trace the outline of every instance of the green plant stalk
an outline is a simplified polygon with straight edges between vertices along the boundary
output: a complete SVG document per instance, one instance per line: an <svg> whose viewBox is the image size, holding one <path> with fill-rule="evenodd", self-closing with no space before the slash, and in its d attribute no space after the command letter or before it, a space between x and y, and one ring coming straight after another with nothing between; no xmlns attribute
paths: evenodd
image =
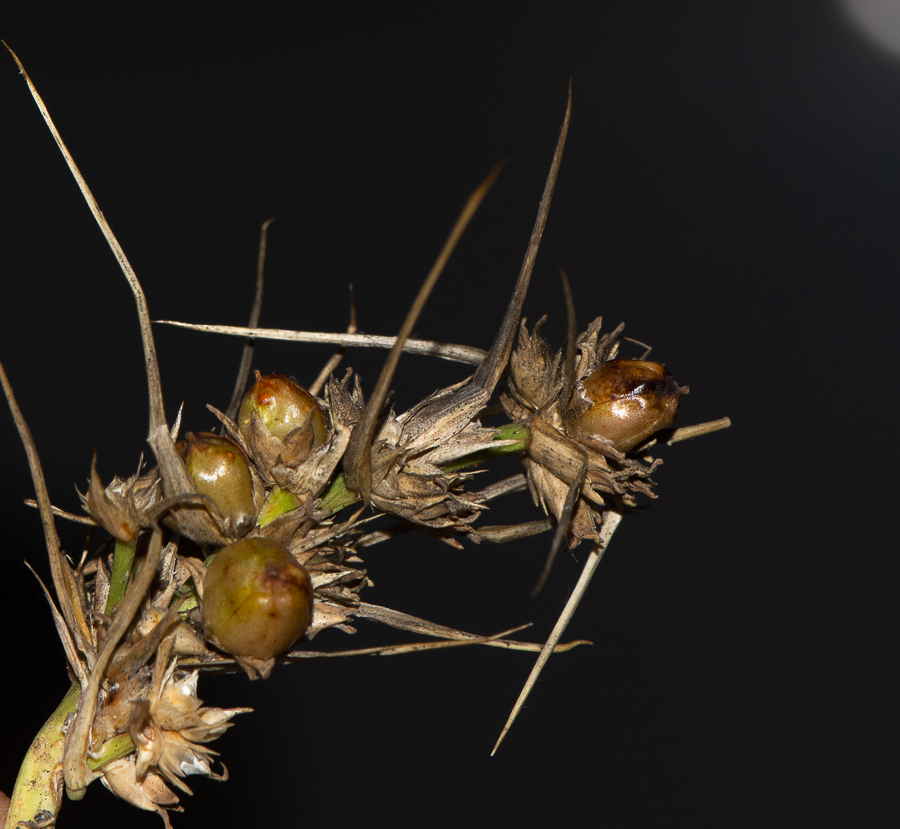
<svg viewBox="0 0 900 829"><path fill-rule="evenodd" d="M127 543L116 540L115 545L109 592L105 610L107 616L111 615L124 596L127 588L133 566L136 547L135 543Z"/></svg>
<svg viewBox="0 0 900 829"><path fill-rule="evenodd" d="M319 505L321 509L335 513L359 500L359 496L346 487L345 479L343 473L339 473L334 478L325 491Z"/></svg>
<svg viewBox="0 0 900 829"><path fill-rule="evenodd" d="M526 451L529 445L531 438L530 430L525 425L514 423L508 423L500 428L494 440L514 440L518 443L500 446L471 454L450 462L440 467L447 472L452 472L510 454Z"/></svg>
<svg viewBox="0 0 900 829"><path fill-rule="evenodd" d="M113 761L129 754L136 749L130 734L123 734L106 741L101 747L96 756L89 756L87 760L87 765L91 771L97 771L107 764Z"/></svg>
<svg viewBox="0 0 900 829"><path fill-rule="evenodd" d="M288 491L276 486L269 494L261 510L257 519L257 525L262 528L266 526L285 513L297 508L300 504L294 495Z"/></svg>
<svg viewBox="0 0 900 829"><path fill-rule="evenodd" d="M65 746L65 735L62 729L68 716L76 713L81 691L80 683L75 682L60 704L34 739L23 761L12 796L5 829L14 829L20 821L35 821L40 812L42 819L47 816L55 818L60 808L63 785L62 763ZM105 609L106 615L111 615L125 594L134 563L136 545L116 541L109 593ZM134 743L129 735L122 735L104 743L98 758L89 759L89 767L94 770L134 750Z"/></svg>
<svg viewBox="0 0 900 829"><path fill-rule="evenodd" d="M60 808L63 785L62 763L65 746L65 735L62 729L68 716L76 713L81 691L80 685L76 682L71 687L60 704L34 739L22 763L10 803L5 829L14 829L20 821L35 821L37 816L55 818ZM105 609L106 615L111 615L125 594L134 563L136 545L116 541L109 593ZM134 750L134 745L129 735L123 735L105 743L100 756L89 763L93 770Z"/></svg>
<svg viewBox="0 0 900 829"><path fill-rule="evenodd" d="M68 717L76 711L81 692L80 684L75 681L60 704L43 726L32 743L22 763L11 798L5 829L15 829L19 822L35 821L40 812L42 817L55 818L61 805L63 786L63 775L62 764L65 745L65 735L62 729Z"/></svg>

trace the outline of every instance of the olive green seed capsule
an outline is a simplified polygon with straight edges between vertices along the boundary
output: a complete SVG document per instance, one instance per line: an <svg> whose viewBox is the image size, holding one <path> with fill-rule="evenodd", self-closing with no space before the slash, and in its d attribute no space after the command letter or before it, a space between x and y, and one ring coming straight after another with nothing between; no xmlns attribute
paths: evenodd
<svg viewBox="0 0 900 829"><path fill-rule="evenodd" d="M256 515L256 508L253 491L253 482L248 460L239 445L229 438L205 432L195 433L189 433L179 442L175 446L184 461L189 475L197 491L210 497L226 522L226 530L230 530L236 535L240 535L252 528Z"/></svg>
<svg viewBox="0 0 900 829"><path fill-rule="evenodd" d="M324 416L315 399L303 387L284 375L274 374L260 377L244 398L239 411L238 420L242 433L249 428L252 411L259 416L271 435L282 441L291 433L305 424L308 418L314 437L313 444L315 449L324 444L327 438L327 428Z"/></svg>
<svg viewBox="0 0 900 829"><path fill-rule="evenodd" d="M268 659L287 649L302 636L312 621L313 595L310 577L286 547L268 539L250 538L234 542L218 552L208 568L204 582L203 599L203 615L207 637L222 650L237 656L259 659Z"/></svg>
<svg viewBox="0 0 900 829"><path fill-rule="evenodd" d="M659 430L669 426L677 413L682 391L662 364L635 360L613 360L602 363L578 384L573 402L565 415L567 433L585 444L599 443L598 438L610 440L617 451L626 452Z"/></svg>
<svg viewBox="0 0 900 829"><path fill-rule="evenodd" d="M270 374L263 378L257 373L256 382L244 397L238 416L238 426L245 443L256 461L265 469L275 466L295 469L305 462L314 452L328 442L328 425L316 399L301 386L282 374Z"/></svg>

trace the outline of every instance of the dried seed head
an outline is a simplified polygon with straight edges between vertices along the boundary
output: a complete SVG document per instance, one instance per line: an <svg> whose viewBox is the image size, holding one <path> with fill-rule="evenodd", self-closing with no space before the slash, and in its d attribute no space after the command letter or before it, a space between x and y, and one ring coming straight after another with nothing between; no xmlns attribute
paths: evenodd
<svg viewBox="0 0 900 829"><path fill-rule="evenodd" d="M305 389L284 375L272 374L264 377L257 375L257 381L245 396L238 414L238 425L242 436L254 454L266 459L269 465L280 463L290 466L297 466L328 441L328 430L324 414L315 399Z"/></svg>
<svg viewBox="0 0 900 829"><path fill-rule="evenodd" d="M198 672L183 673L177 669L169 637L157 653L158 662L153 669L143 668L108 694L91 729L96 748L102 753L101 741L128 732L136 750L133 754L102 765L99 772L102 782L116 794L139 808L158 811L169 826L164 809L176 808L179 800L170 785L188 794L192 792L182 779L189 775L200 775L219 780L227 779L227 770L217 774L212 768L213 758L217 753L203 744L213 741L232 725L230 721L236 714L251 711L247 708L224 709L205 707L197 695Z"/></svg>
<svg viewBox="0 0 900 829"><path fill-rule="evenodd" d="M599 540L595 524L610 497L626 506L633 506L635 492L653 497L651 475L661 461L649 461L624 454L660 429L669 425L677 412L680 395L688 390L679 387L660 363L615 359L622 325L600 338L601 321L598 317L576 341L580 355L574 370L575 387L570 402L562 399L564 384L560 375L561 358L548 359L549 349L537 326L530 334L522 323L518 347L511 361L510 395L500 395L506 413L513 421L528 425L532 436L524 460L532 493L545 510L561 521L572 485L581 492L572 509L569 531L573 539Z"/></svg>
<svg viewBox="0 0 900 829"><path fill-rule="evenodd" d="M669 426L677 413L682 391L662 364L635 360L612 360L602 363L578 384L572 404L565 414L565 424L568 434L583 443L596 446L604 440L610 441L617 451L626 452L659 430Z"/></svg>
<svg viewBox="0 0 900 829"><path fill-rule="evenodd" d="M520 321L518 347L511 355L509 363L509 375L511 389L521 404L533 411L539 409L558 395L562 387L561 369L562 351L554 351L540 332L547 319L546 314L536 324L532 333L528 331L525 320Z"/></svg>
<svg viewBox="0 0 900 829"><path fill-rule="evenodd" d="M311 580L307 572L283 545L263 538L252 538L234 542L221 550L210 564L204 581L203 614L207 634L214 644L233 655L257 659L269 659L292 645L306 630L312 619L313 604Z"/></svg>
<svg viewBox="0 0 900 829"><path fill-rule="evenodd" d="M109 763L104 767L101 779L102 783L117 796L142 809L157 812L163 820L167 829L172 829L165 809L181 809L177 806L179 799L166 784L161 775L149 771L140 781L136 773L135 755L130 755Z"/></svg>
<svg viewBox="0 0 900 829"><path fill-rule="evenodd" d="M98 524L102 526L116 539L125 543L133 543L141 529L149 525L147 515L159 497L159 476L157 470L145 475L136 475L124 480L116 477L108 487L104 488L96 470L96 455L92 463L88 490L86 495L79 495L87 511Z"/></svg>
<svg viewBox="0 0 900 829"><path fill-rule="evenodd" d="M197 433L188 432L185 438L176 444L176 449L184 461L189 475L198 492L208 495L212 500L224 519L226 535L236 536L245 534L252 528L256 515L252 477L248 460L239 446L229 438L205 432Z"/></svg>

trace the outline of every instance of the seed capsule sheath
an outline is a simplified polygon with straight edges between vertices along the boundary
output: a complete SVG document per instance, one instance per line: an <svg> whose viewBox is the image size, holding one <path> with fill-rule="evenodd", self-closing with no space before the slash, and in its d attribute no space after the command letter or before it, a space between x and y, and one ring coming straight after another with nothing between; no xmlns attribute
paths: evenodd
<svg viewBox="0 0 900 829"><path fill-rule="evenodd" d="M610 440L616 450L626 452L659 430L669 426L677 413L682 391L662 364L635 360L610 360L602 363L578 384L572 404L565 414L566 429L570 436L588 445L599 443L598 438Z"/></svg>

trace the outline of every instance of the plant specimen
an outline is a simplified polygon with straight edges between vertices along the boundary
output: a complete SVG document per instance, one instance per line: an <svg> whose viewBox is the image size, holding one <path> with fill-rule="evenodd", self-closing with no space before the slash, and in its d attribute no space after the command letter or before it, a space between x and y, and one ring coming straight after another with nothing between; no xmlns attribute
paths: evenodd
<svg viewBox="0 0 900 829"><path fill-rule="evenodd" d="M571 97L519 278L490 350L410 340L412 328L457 241L499 173L498 167L472 192L396 338L333 334L329 341L391 348L382 372L369 395L352 371L336 377L337 357L309 390L284 375L257 376L248 390L253 347L247 346L230 408L215 412L223 433L185 432L166 418L150 317L141 286L26 73L30 90L129 282L138 308L150 399L149 441L156 463L104 486L94 468L83 501L91 523L107 532L112 542L74 566L60 551L37 450L1 365L0 379L29 457L50 560L55 598L46 590L73 684L27 754L11 803L7 827L53 825L64 793L77 800L96 779L137 807L158 812L167 825L191 774L224 779L209 745L249 709L206 707L197 694L200 673L241 669L252 679L269 677L277 664L331 655L306 646L324 631L352 631L355 619L366 618L437 640L431 643L342 651L345 656L480 644L541 653L508 727L549 655L570 648L558 642L620 519L637 495L653 496L651 446L658 440L671 442L727 426L726 420L684 429L670 429L685 388L679 387L660 363L618 359L621 327L601 336L599 318L578 335L571 303L567 352L554 351L536 326L530 332L520 317L562 158L571 110ZM515 630L482 637L364 601L369 579L363 558L366 547L388 540L397 527L425 533L456 549L470 542L502 542L556 527L541 586L562 543L593 545L582 578L548 642L538 645L508 638ZM402 351L418 350L472 365L475 373L398 413L389 404L388 395ZM490 500L528 488L549 517L522 525L492 528L483 521ZM523 459L525 473L483 489L474 488L473 466L511 452ZM258 329L261 280L249 327L189 326L248 338L328 339L327 335ZM503 412L510 422L500 427L483 425L486 417ZM374 513L394 521L387 528L369 529ZM492 405L504 376L510 388Z"/></svg>

